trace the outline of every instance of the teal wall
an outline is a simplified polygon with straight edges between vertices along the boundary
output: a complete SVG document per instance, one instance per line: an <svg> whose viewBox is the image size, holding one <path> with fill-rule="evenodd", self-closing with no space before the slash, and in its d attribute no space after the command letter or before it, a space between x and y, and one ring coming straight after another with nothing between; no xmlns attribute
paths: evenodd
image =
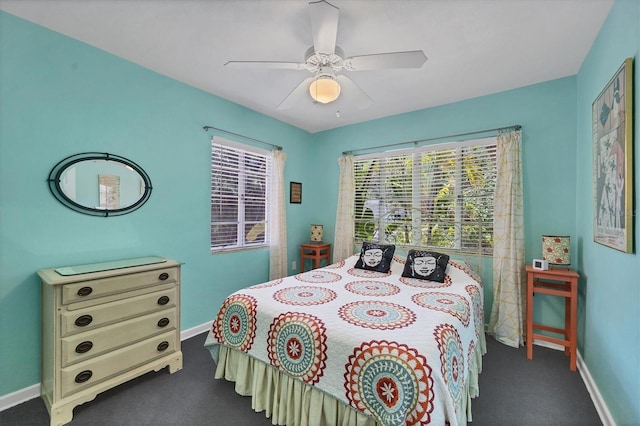
<svg viewBox="0 0 640 426"><path fill-rule="evenodd" d="M282 145L288 155L284 180L305 181L305 163L311 140L310 134L122 60L104 52L4 13L0 13L0 396L39 382L40 336L40 286L36 271L43 268L152 255L166 256L183 262L182 308L182 329L188 329L213 319L225 296L243 286L264 281L268 276L268 251L264 249L211 256L209 247L210 147L211 132L204 132L203 125L210 125ZM148 203L132 214L111 218L91 217L74 212L58 203L49 192L46 180L52 167L66 156L85 151L111 152L132 160L145 169L152 181L153 191ZM287 204L290 230L289 259L299 256L297 236L308 235L309 204Z"/></svg>
<svg viewBox="0 0 640 426"><path fill-rule="evenodd" d="M303 204L287 204L289 262L298 259L298 244L308 239L309 223L325 224L325 240L333 241L339 169L337 163L341 151L517 124L523 125L526 261L540 257L542 233L566 233L572 236L574 264L584 278L580 282L579 349L618 423L639 424L640 376L639 264L636 256L622 254L592 243L590 103L626 56L638 56L638 1L618 0L578 75L492 95L341 128L312 135L131 64L103 52L0 12L0 342L0 396L39 382L39 284L35 271L40 268L156 254L183 260L183 330L211 320L224 296L240 287L267 279L268 253L264 250L210 256L208 247L209 207L209 134L202 132L205 123L282 145L288 155L284 180L303 182ZM132 215L106 219L80 215L60 206L47 191L45 180L51 166L67 155L90 150L108 151L133 159L150 174L154 188L150 202ZM556 326L563 323L563 307L557 297L540 298L535 305L535 320ZM492 299L491 270L484 265L487 322ZM256 268L240 267L250 261Z"/></svg>
<svg viewBox="0 0 640 426"><path fill-rule="evenodd" d="M637 253L640 241L640 226L637 215L640 184L640 149L638 145L640 114L640 67L638 63L640 48L640 0L617 0L577 76L577 141L576 145L577 173L576 227L579 238L579 267L584 277L581 281L580 306L584 312L579 332L581 353L616 422L621 425L640 425L640 258L635 254L626 254L593 242L592 207L592 155L591 104L627 57L635 58L634 65L634 153L635 175L633 183L635 195L634 222L635 249Z"/></svg>

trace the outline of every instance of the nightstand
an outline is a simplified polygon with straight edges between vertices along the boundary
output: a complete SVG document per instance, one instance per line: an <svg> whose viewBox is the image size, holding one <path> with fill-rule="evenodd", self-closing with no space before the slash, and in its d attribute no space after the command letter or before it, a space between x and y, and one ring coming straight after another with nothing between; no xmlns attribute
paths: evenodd
<svg viewBox="0 0 640 426"><path fill-rule="evenodd" d="M564 353L570 357L570 369L576 372L577 332L577 294L579 274L570 268L553 268L546 270L535 269L530 265L526 265L527 281L526 335L527 353L527 358L532 360L533 350L533 340L536 339L561 345L565 348ZM565 322L564 329L533 323L533 302L535 293L546 294L565 297ZM540 334L534 334L534 329L560 334L564 338L558 338Z"/></svg>
<svg viewBox="0 0 640 426"><path fill-rule="evenodd" d="M301 244L300 248L301 254L300 268L301 272L305 272L305 259L311 259L312 263L312 269L319 268L321 265L321 260L325 259L327 265L331 264L330 260L331 244L319 242L320 243L309 243Z"/></svg>

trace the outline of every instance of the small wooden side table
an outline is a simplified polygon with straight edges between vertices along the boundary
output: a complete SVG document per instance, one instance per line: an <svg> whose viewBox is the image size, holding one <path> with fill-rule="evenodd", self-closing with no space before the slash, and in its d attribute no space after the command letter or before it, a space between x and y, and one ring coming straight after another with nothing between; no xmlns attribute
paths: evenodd
<svg viewBox="0 0 640 426"><path fill-rule="evenodd" d="M330 254L331 250L331 244L327 243L306 243L300 245L301 257L301 272L305 272L305 259L312 259L312 269L319 268L321 265L321 260L324 259L326 260L326 265L329 265L331 256Z"/></svg>
<svg viewBox="0 0 640 426"><path fill-rule="evenodd" d="M530 265L526 265L527 283L526 334L527 358L532 360L533 350L533 338L561 345L565 348L564 353L570 357L570 369L576 372L577 334L577 294L579 274L570 268L554 268L546 270L535 269ZM564 329L533 323L533 301L535 293L549 294L565 298L565 324ZM534 334L534 329L543 330L562 335L563 339L540 334Z"/></svg>

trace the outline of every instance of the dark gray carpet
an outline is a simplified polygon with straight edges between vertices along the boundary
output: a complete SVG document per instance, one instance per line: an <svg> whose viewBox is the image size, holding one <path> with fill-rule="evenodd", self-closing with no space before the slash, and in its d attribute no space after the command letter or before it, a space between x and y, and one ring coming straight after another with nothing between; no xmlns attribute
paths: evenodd
<svg viewBox="0 0 640 426"><path fill-rule="evenodd" d="M579 372L572 372L569 368L569 358L561 351L539 346L533 346L533 360L528 360L526 356L526 347L512 348L499 343L491 337L487 337L487 353L483 359L483 370L479 377L480 396L472 400L472 426L507 425L529 426L546 425L578 425L582 426L602 424Z"/></svg>
<svg viewBox="0 0 640 426"><path fill-rule="evenodd" d="M207 349L203 347L206 334L201 334L183 342L184 369L171 376L166 370L147 374L101 394L93 401L75 408L72 425L136 426L143 425L182 425L186 426L219 425L259 426L272 424L263 414L252 412L250 397L241 397L234 392L232 383L213 379L214 365ZM480 396L472 401L473 415L472 426L493 425L601 425L600 420L579 374L569 370L569 362L562 352L535 346L533 361L526 360L526 349L509 348L488 337L488 352L483 361L483 372L480 376ZM49 425L49 416L42 400L38 398L0 412L0 426Z"/></svg>
<svg viewBox="0 0 640 426"><path fill-rule="evenodd" d="M183 361L183 370L170 375L166 368L158 372L151 372L98 395L95 400L76 407L71 425L114 426L170 425L174 426L227 425L272 425L264 414L252 411L250 398L237 395L234 390L234 383L214 379L215 365L208 350L203 347L206 333L182 341ZM42 400L37 398L11 408L0 413L0 426L14 426L49 425L49 415Z"/></svg>

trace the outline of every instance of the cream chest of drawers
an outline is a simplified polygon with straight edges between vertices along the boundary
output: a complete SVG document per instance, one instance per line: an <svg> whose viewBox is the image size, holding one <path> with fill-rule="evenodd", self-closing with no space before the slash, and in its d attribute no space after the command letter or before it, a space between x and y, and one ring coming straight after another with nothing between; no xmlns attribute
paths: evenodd
<svg viewBox="0 0 640 426"><path fill-rule="evenodd" d="M182 356L180 344L180 263L164 258L140 258L100 264L42 270L38 272L42 282L42 344L41 395L50 414L52 426L71 422L74 407L94 399L97 394L153 370L157 371L168 366L170 374L182 369Z"/></svg>

